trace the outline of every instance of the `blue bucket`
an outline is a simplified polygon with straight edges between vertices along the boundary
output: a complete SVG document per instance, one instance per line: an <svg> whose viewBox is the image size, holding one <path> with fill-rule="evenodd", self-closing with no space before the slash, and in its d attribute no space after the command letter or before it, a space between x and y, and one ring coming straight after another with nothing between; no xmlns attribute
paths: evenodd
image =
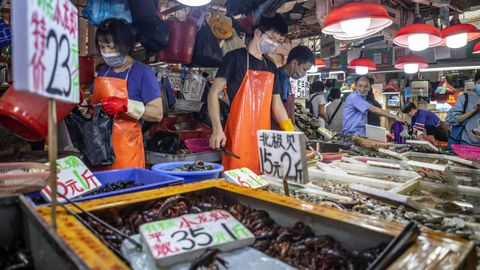
<svg viewBox="0 0 480 270"><path fill-rule="evenodd" d="M215 170L205 171L173 171L173 169L180 167L184 165L188 165L194 163L191 161L187 161L185 162L174 162L160 163L152 166L151 170L161 173L184 178L184 183L191 183L200 181L205 180L218 179L221 173L224 169L222 165L215 163L206 163L206 164L215 166Z"/></svg>

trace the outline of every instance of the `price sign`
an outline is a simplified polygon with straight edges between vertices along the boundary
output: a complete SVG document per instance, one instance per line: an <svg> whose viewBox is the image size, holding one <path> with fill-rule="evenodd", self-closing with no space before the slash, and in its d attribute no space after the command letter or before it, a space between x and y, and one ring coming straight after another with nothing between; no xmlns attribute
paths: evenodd
<svg viewBox="0 0 480 270"><path fill-rule="evenodd" d="M77 197L97 189L102 185L94 175L77 156L69 156L62 159L57 160L57 192L62 195L70 199ZM48 201L51 201L51 188L48 186L41 191L42 196ZM57 196L57 200L61 202L66 201L62 198Z"/></svg>
<svg viewBox="0 0 480 270"><path fill-rule="evenodd" d="M247 168L241 168L239 169L225 171L223 174L226 180L233 183L246 187L256 189L263 188L269 185L269 184L257 175L254 172Z"/></svg>
<svg viewBox="0 0 480 270"><path fill-rule="evenodd" d="M214 247L223 251L227 251L251 245L255 242L255 236L241 223L224 210L216 210L197 214L189 214L176 218L148 223L140 226L139 231L151 254L156 261L159 267L166 267L180 262L192 260L204 252L204 250L210 247Z"/></svg>
<svg viewBox="0 0 480 270"><path fill-rule="evenodd" d="M295 96L295 98L300 98L304 99L309 97L309 84L306 78L307 77L299 79L298 80L290 79L291 86L292 88L292 92Z"/></svg>
<svg viewBox="0 0 480 270"><path fill-rule="evenodd" d="M76 104L79 100L78 22L78 10L69 0L25 0L23 1L12 1L13 51L13 71L14 89L21 91L25 91L42 96Z"/></svg>
<svg viewBox="0 0 480 270"><path fill-rule="evenodd" d="M258 130L257 134L260 156L260 165L262 173L281 178L285 178L303 184L308 182L308 173L306 155L306 142L305 135L301 132L287 132L268 130Z"/></svg>

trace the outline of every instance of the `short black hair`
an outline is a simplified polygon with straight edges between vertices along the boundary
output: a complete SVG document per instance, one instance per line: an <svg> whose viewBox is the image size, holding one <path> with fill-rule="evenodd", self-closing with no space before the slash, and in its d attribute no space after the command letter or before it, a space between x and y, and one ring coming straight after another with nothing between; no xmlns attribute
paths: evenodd
<svg viewBox="0 0 480 270"><path fill-rule="evenodd" d="M417 108L415 104L413 103L409 103L403 108L402 112L406 114L410 113L412 110Z"/></svg>
<svg viewBox="0 0 480 270"><path fill-rule="evenodd" d="M474 76L474 80L475 82L479 80L480 80L480 71L476 71L475 75Z"/></svg>
<svg viewBox="0 0 480 270"><path fill-rule="evenodd" d="M374 79L370 77L365 75L362 75L358 77L355 80L355 84L357 84L360 79L363 78L367 79L369 82L371 86L374 82Z"/></svg>
<svg viewBox="0 0 480 270"><path fill-rule="evenodd" d="M332 101L341 97L341 90L338 88L331 88L329 92L329 94L327 98L328 101Z"/></svg>
<svg viewBox="0 0 480 270"><path fill-rule="evenodd" d="M311 94L321 92L323 92L325 88L324 83L320 81L315 81L311 84L310 88L310 92Z"/></svg>
<svg viewBox="0 0 480 270"><path fill-rule="evenodd" d="M136 42L135 37L133 31L131 27L126 20L120 19L111 18L104 21L98 26L95 37L95 45L100 53L99 42L106 43L112 42L117 50L124 55L131 55L133 51Z"/></svg>
<svg viewBox="0 0 480 270"><path fill-rule="evenodd" d="M277 13L272 17L270 18L262 16L259 23L258 24L255 28L255 29L259 29L260 31L265 32L271 30L275 32L276 32L282 36L285 36L288 32L288 27L287 23L281 14Z"/></svg>
<svg viewBox="0 0 480 270"><path fill-rule="evenodd" d="M315 64L315 57L312 51L308 47L300 45L291 49L288 55L287 62L288 63L294 60L297 60L298 64L303 64L308 63Z"/></svg>

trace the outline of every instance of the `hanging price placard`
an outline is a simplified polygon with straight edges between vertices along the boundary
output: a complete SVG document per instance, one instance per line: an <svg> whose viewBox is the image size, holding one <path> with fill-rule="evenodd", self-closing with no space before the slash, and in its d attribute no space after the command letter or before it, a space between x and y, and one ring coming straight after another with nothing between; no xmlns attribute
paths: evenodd
<svg viewBox="0 0 480 270"><path fill-rule="evenodd" d="M254 173L254 172L247 168L239 168L241 169L236 169L223 172L223 175L226 180L233 183L246 187L254 189L257 189L267 187L269 184L264 180Z"/></svg>
<svg viewBox="0 0 480 270"><path fill-rule="evenodd" d="M21 1L12 1L13 55L13 72L14 88L19 91L25 91L42 96L76 104L79 100L78 22L78 10L69 0L23 0Z"/></svg>
<svg viewBox="0 0 480 270"><path fill-rule="evenodd" d="M288 132L268 130L259 130L257 133L260 161L260 166L262 173L281 178L285 178L300 183L304 183L308 182L308 172L306 156L306 144L305 135L301 132Z"/></svg>
<svg viewBox="0 0 480 270"><path fill-rule="evenodd" d="M255 236L241 223L224 210L215 210L197 214L189 214L176 218L148 223L140 226L139 231L151 254L156 261L159 267L166 267L184 261L192 260L203 253L206 248L213 247L217 248L223 251L227 251L251 245L255 242Z"/></svg>

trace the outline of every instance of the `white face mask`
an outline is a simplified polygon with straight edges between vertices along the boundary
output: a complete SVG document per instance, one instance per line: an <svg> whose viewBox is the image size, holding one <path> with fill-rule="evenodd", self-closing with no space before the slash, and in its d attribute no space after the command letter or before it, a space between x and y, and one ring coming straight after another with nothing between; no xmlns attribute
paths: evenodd
<svg viewBox="0 0 480 270"><path fill-rule="evenodd" d="M259 41L258 40L257 46L258 50L263 54L269 54L274 52L278 45L278 43L270 39L266 34L262 34Z"/></svg>

